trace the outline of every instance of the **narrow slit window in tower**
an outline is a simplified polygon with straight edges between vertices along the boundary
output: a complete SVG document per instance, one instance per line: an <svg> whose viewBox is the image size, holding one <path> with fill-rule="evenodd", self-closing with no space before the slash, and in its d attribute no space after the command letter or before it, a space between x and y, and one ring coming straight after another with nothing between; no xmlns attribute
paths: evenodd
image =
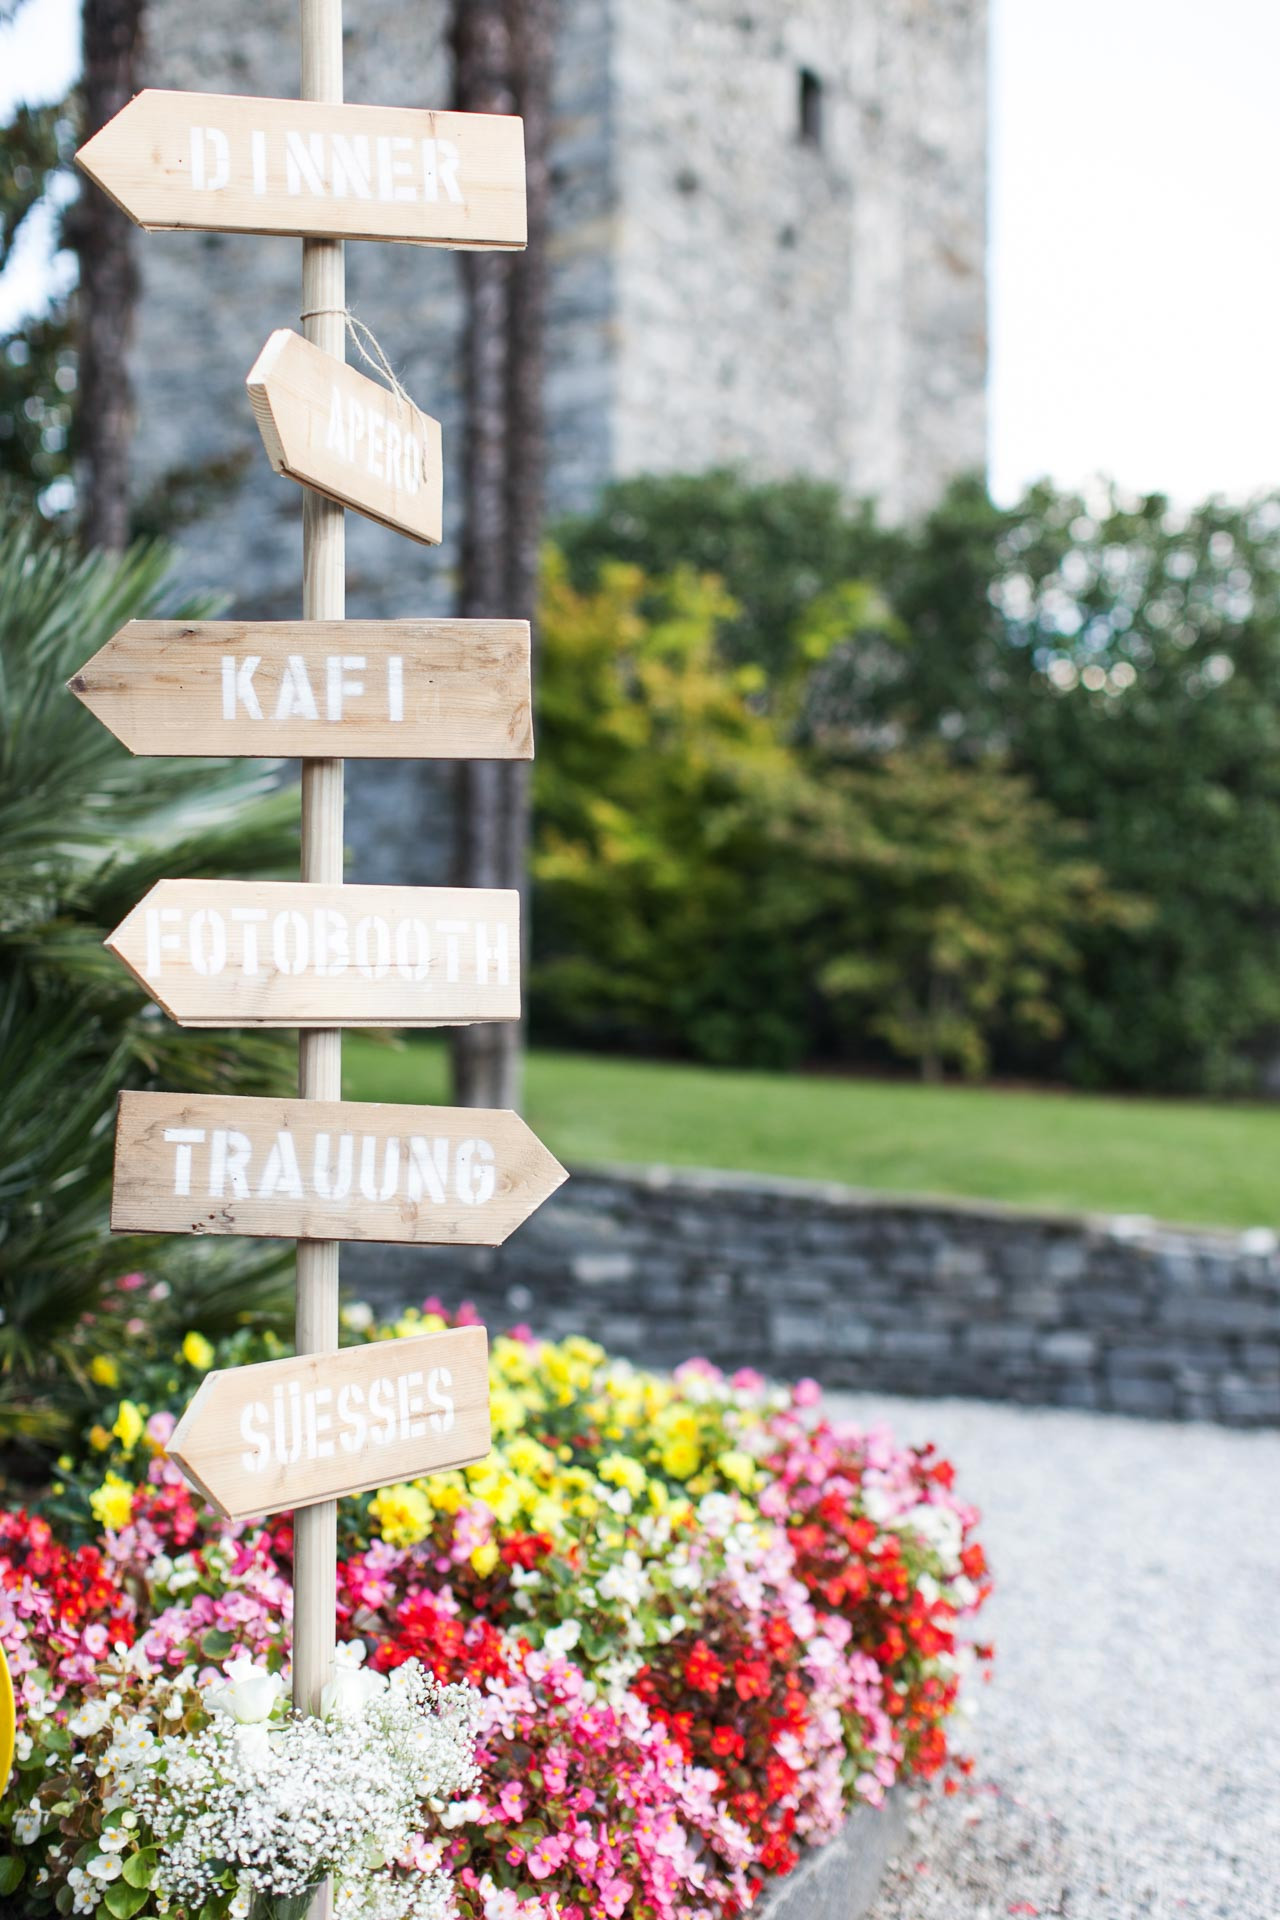
<svg viewBox="0 0 1280 1920"><path fill-rule="evenodd" d="M810 69L802 68L799 75L799 137L801 144L817 148L821 148L823 133L823 85L819 76Z"/></svg>

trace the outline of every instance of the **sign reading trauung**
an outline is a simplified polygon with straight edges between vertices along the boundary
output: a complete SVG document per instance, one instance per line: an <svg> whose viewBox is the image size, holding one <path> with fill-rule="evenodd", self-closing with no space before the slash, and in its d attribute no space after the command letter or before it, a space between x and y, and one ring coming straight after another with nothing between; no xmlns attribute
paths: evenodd
<svg viewBox="0 0 1280 1920"><path fill-rule="evenodd" d="M526 232L523 126L518 117L147 90L139 94L77 153L77 163L135 222L148 229L206 230L345 239L371 238L479 249L524 247Z"/></svg>
<svg viewBox="0 0 1280 1920"><path fill-rule="evenodd" d="M111 1224L118 1231L499 1246L568 1176L516 1113L500 1110L154 1093L124 1092L119 1095Z"/></svg>

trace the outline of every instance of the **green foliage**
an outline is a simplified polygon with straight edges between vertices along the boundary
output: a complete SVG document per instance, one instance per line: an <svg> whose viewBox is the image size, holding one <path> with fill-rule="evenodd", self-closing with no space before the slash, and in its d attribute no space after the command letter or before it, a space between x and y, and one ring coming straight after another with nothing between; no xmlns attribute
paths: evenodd
<svg viewBox="0 0 1280 1920"><path fill-rule="evenodd" d="M1075 938L1084 924L1122 913L1052 812L995 762L954 763L935 746L887 755L848 753L841 760L811 749L809 679L797 671L762 703L757 670L727 670L717 655L717 633L732 611L720 587L687 571L654 581L630 565L605 565L594 590L580 593L553 552L543 590L537 812L534 997L540 1031L589 1043L665 1049L723 1063L786 1064L841 1044L864 1050L869 1037L933 1073L950 1064L972 1075L986 1068L992 1031L1005 1024L1043 1034L1057 1031L1053 988L1076 964ZM831 662L833 641L867 598L850 589L798 631L816 668Z"/></svg>
<svg viewBox="0 0 1280 1920"><path fill-rule="evenodd" d="M288 868L296 800L271 788L270 770L223 761L175 762L131 758L65 689L65 680L126 620L160 610L168 561L158 548L84 559L18 518L0 523L0 1081L5 1087L0 1127L0 1435L47 1442L64 1430L84 1379L76 1325L110 1279L144 1251L138 1243L112 1242L106 1233L115 1092L122 1086L275 1093L289 1081L290 1048L274 1037L182 1032L163 1019L101 944L104 936L159 877L259 874ZM183 1248L164 1263L184 1301L179 1319L234 1325L249 1311L279 1312L280 1300L262 1289L263 1266ZM150 1266L164 1250L146 1242Z"/></svg>
<svg viewBox="0 0 1280 1920"><path fill-rule="evenodd" d="M70 301L63 297L0 337L0 503L50 504L49 486L70 475L70 439L76 380L76 358ZM38 207L54 208L63 193L76 141L73 102L18 107L10 123L0 131L0 272L8 262L21 229Z"/></svg>

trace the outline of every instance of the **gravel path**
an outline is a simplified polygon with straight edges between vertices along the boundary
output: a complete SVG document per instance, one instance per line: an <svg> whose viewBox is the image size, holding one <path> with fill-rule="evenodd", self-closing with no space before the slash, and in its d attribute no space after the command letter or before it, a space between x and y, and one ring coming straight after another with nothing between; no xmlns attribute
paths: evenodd
<svg viewBox="0 0 1280 1920"><path fill-rule="evenodd" d="M910 1843L888 1876L867 1920L1005 1920L1008 1915L1062 1916L1069 1920L1280 1920L1280 1436L965 1402L920 1402L839 1395L831 1409L864 1420L881 1416L908 1441L936 1440L957 1464L961 1492L979 1504L998 1586L982 1623L998 1649L994 1679L983 1689L965 1744L978 1761L969 1790L950 1798L931 1793L913 1816Z"/></svg>

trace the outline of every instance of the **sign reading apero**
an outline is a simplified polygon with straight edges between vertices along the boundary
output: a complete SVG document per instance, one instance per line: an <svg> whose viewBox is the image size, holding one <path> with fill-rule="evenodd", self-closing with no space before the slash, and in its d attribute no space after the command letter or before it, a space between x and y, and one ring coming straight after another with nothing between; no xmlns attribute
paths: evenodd
<svg viewBox="0 0 1280 1920"><path fill-rule="evenodd" d="M191 1482L229 1519L242 1519L299 1507L483 1460L490 1448L487 1337L482 1327L468 1327L208 1373L174 1432L166 1449Z"/></svg>
<svg viewBox="0 0 1280 1920"><path fill-rule="evenodd" d="M424 543L437 544L442 540L442 457L440 424L388 388L336 360L288 328L272 333L246 379L251 406L273 469Z"/></svg>
<svg viewBox="0 0 1280 1920"><path fill-rule="evenodd" d="M123 1092L118 1102L111 1227L118 1231L499 1246L568 1176L515 1112L370 1103Z"/></svg>
<svg viewBox="0 0 1280 1920"><path fill-rule="evenodd" d="M513 890L403 888L388 886L169 880L158 882L104 943L179 1025L206 1027L277 1026L305 1028L347 1026L424 1027L520 1018L519 893Z"/></svg>
<svg viewBox="0 0 1280 1920"><path fill-rule="evenodd" d="M390 621L193 622L132 620L69 681L70 690L136 755L531 759L530 633L527 621L394 620Z"/></svg>
<svg viewBox="0 0 1280 1920"><path fill-rule="evenodd" d="M524 247L526 236L523 125L518 117L147 90L140 93L77 153L77 163L135 222L148 229L208 230L330 238L370 238L479 249Z"/></svg>

